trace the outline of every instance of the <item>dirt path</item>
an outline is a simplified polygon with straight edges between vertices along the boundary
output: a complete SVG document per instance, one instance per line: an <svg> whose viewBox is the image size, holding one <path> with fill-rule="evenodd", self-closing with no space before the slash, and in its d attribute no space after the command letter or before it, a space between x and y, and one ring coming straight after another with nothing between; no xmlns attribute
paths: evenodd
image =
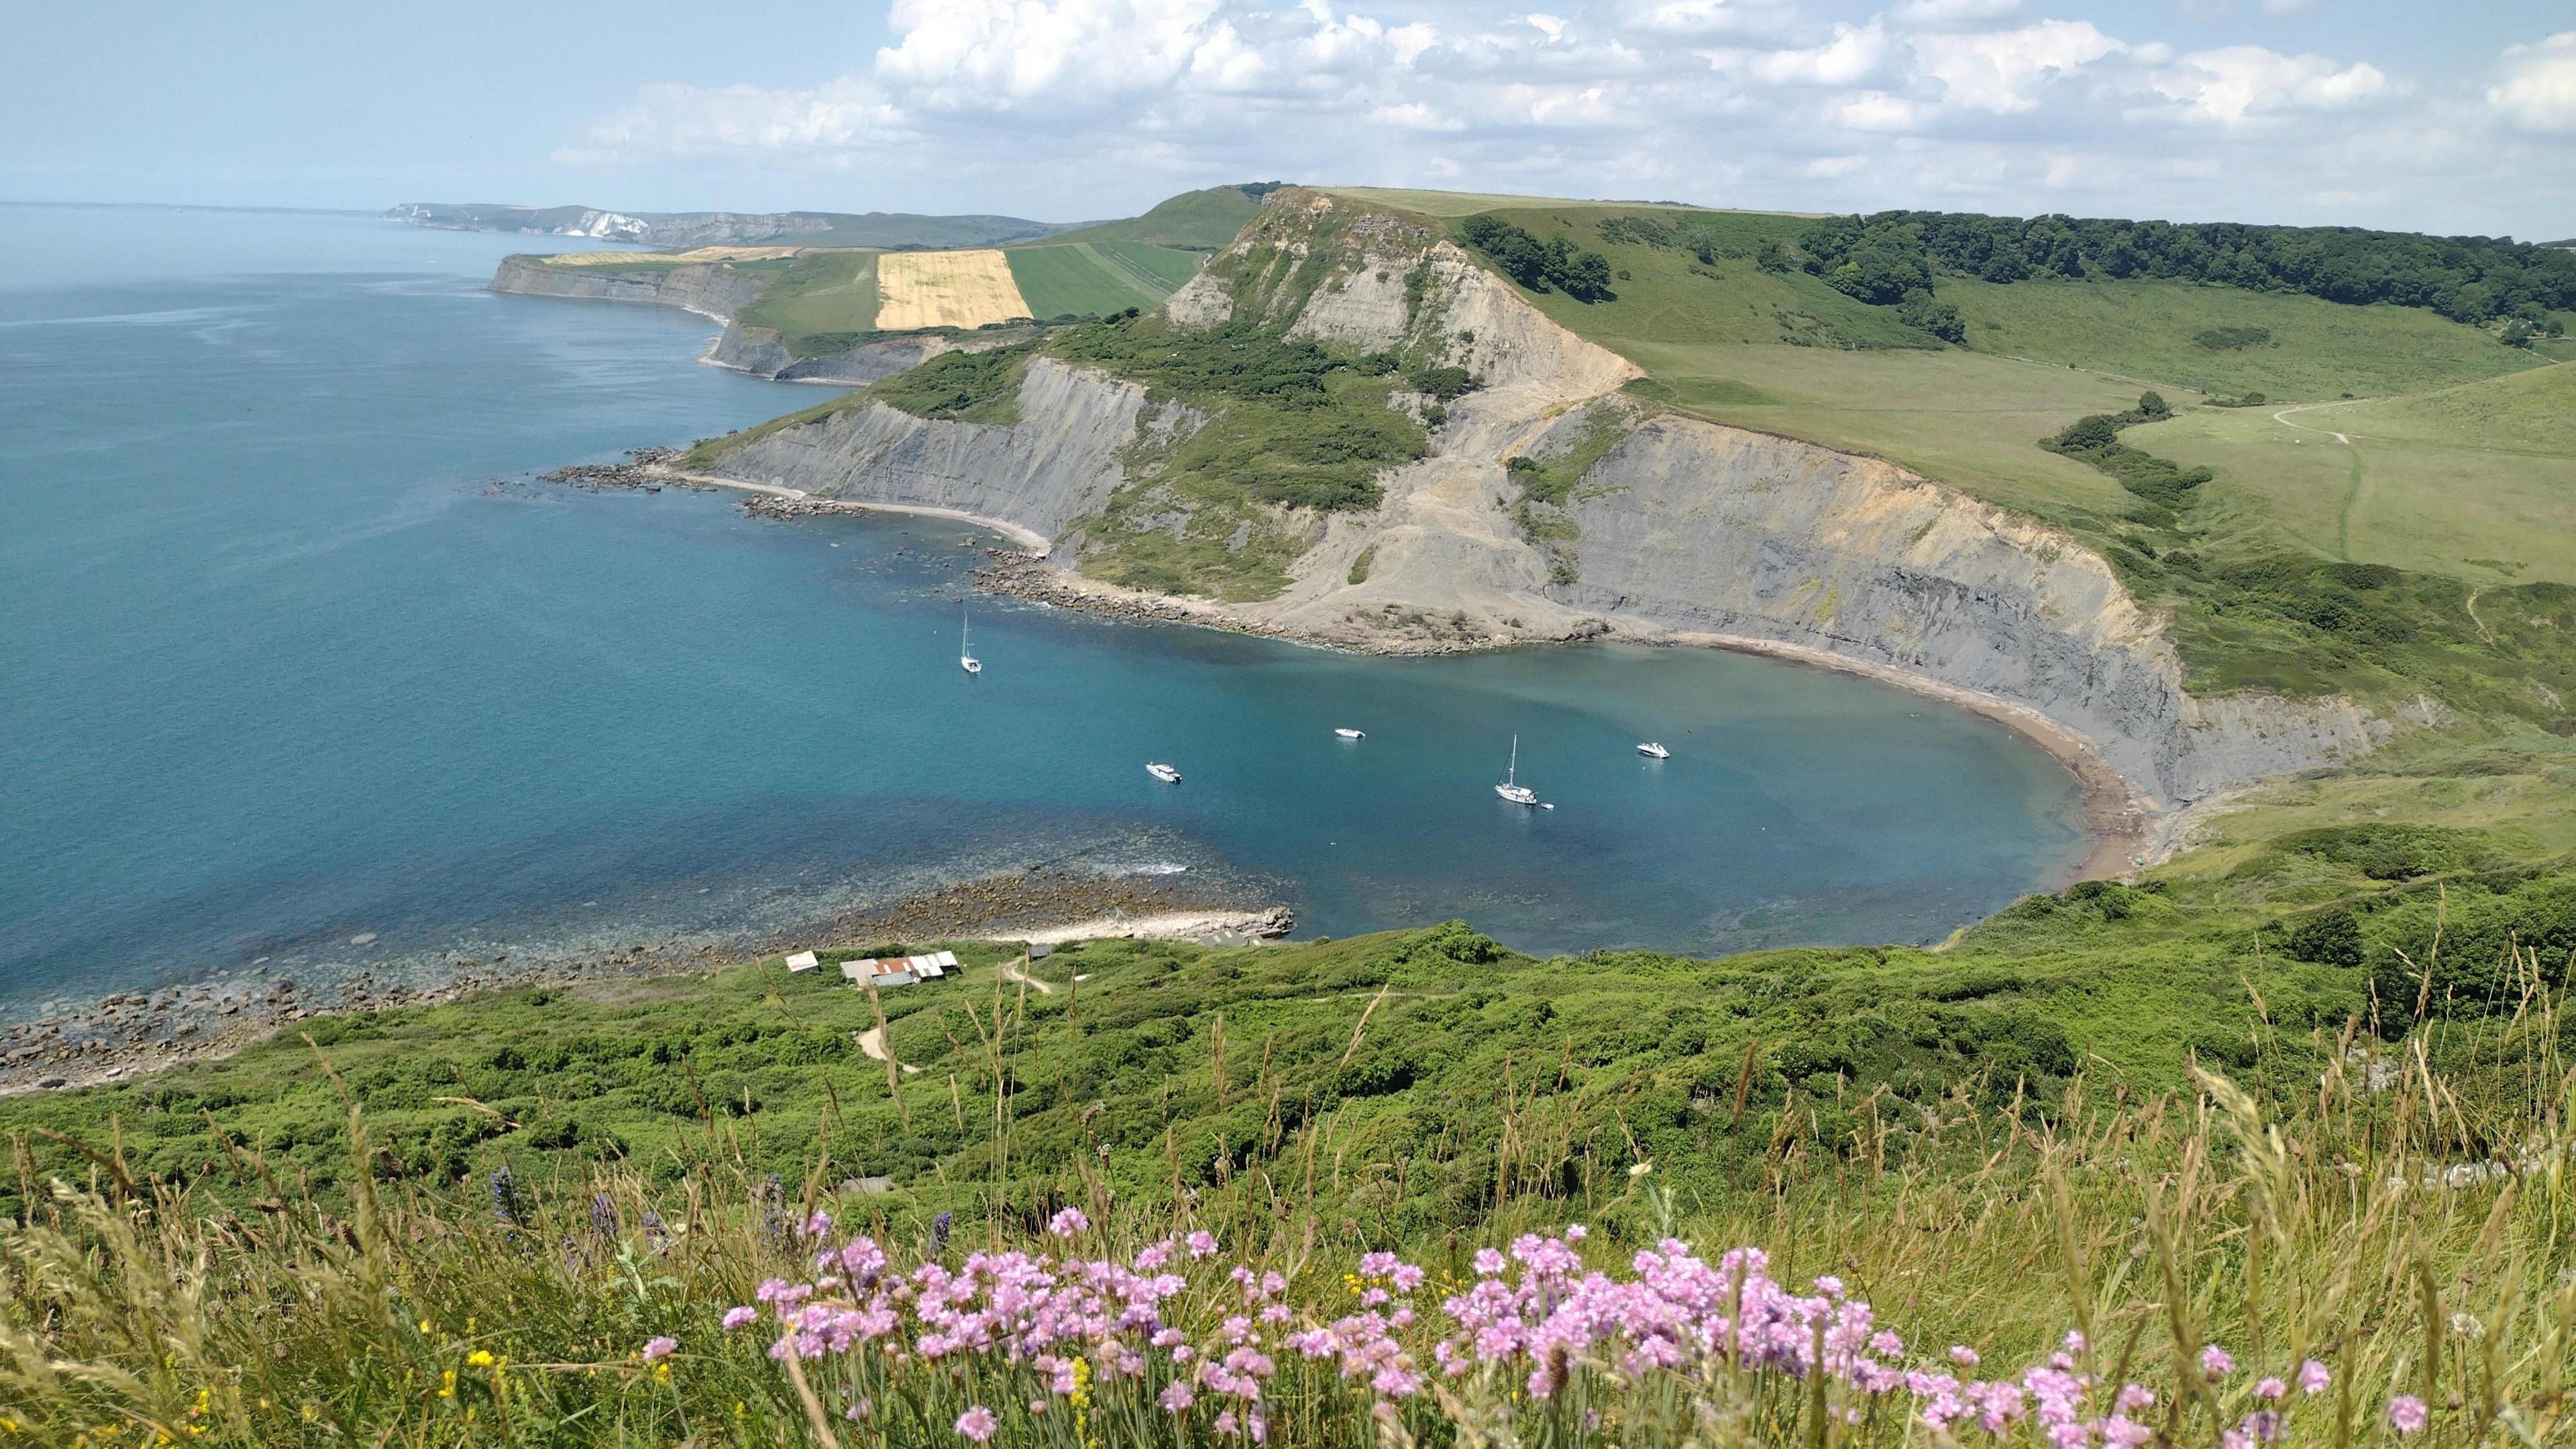
<svg viewBox="0 0 2576 1449"><path fill-rule="evenodd" d="M889 1060L885 1049L882 1028L871 1028L857 1036L857 1043L865 1056L881 1062ZM903 1072L918 1075L921 1069L909 1064L898 1064Z"/></svg>
<svg viewBox="0 0 2576 1449"><path fill-rule="evenodd" d="M2365 475L2362 455L2346 433L2289 421L2292 414L2324 408L2351 405L2374 399L2347 399L2328 403L2311 404L2282 409L2271 414L2273 422L2294 430L2318 433L2351 450L2350 480L2344 497L2339 507L2336 524L2337 556L2350 562L2349 532L2351 515L2362 497Z"/></svg>
<svg viewBox="0 0 2576 1449"><path fill-rule="evenodd" d="M1042 995L1052 995L1056 989L1053 985L1025 973L1019 961L1005 961L1000 968L1001 977L1007 981L1026 984L1035 989Z"/></svg>

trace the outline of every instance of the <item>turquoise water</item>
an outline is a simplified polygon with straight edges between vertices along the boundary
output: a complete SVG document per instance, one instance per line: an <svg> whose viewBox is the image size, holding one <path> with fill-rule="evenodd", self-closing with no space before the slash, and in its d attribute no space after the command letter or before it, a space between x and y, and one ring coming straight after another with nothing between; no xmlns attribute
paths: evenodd
<svg viewBox="0 0 2576 1449"><path fill-rule="evenodd" d="M585 493L526 482L529 471L739 427L817 396L691 364L709 324L675 311L492 298L479 287L516 238L425 232L348 216L0 207L0 665L0 1004L16 1011L269 959L303 973L665 938L743 939L1011 865L1198 874L1296 906L1302 934L1343 934L1457 916L1533 951L1634 943L1702 953L1769 943L1930 939L2066 872L2081 854L2071 778L2033 746L1992 723L1853 678L1718 653L1583 648L1410 661L1360 659L1209 632L1111 623L988 598L974 603L980 679L955 667L967 531L918 519L764 523L707 494ZM1490 792L1517 731L1522 778L1560 809L1522 812ZM1149 758L1187 773L1176 789L1144 776ZM1669 763L1634 755L1638 738L1669 743Z"/></svg>

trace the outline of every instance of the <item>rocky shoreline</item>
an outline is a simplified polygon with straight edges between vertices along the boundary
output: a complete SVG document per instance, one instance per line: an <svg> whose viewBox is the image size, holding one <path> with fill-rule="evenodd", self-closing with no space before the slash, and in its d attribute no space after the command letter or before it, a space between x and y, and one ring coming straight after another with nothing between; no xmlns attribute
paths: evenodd
<svg viewBox="0 0 2576 1449"><path fill-rule="evenodd" d="M298 981L266 963L268 958L194 982L153 991L112 993L87 1009L0 1025L0 1096L132 1080L174 1067L229 1056L314 1018L405 1007L443 1005L491 990L713 971L793 949L846 947L884 949L953 939L1060 940L1069 928L1105 937L1139 935L1228 944L1285 936L1294 926L1293 912L1275 901L1253 901L1189 876L1115 876L1041 868L988 876L727 947L672 940L607 948L579 958L513 967L508 956L448 958L455 973L427 986L391 979L389 963L323 982ZM375 944L370 935L350 939L354 948Z"/></svg>

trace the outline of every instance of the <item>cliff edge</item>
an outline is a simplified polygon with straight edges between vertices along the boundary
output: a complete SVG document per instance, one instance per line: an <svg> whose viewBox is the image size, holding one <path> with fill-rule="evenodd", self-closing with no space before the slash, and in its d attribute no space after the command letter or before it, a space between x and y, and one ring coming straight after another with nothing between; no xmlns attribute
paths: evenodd
<svg viewBox="0 0 2576 1449"><path fill-rule="evenodd" d="M2150 812L2170 810L2242 780L2324 764L2368 749L2388 728L2343 699L2192 698L2162 620L2137 606L2104 558L2070 537L1879 460L1661 412L1618 391L1639 369L1550 320L1423 219L1293 187L1273 195L1243 234L1162 309L1179 329L1239 326L1467 373L1474 390L1444 401L1402 391L1390 402L1427 424L1428 455L1380 474L1376 506L1357 511L1269 510L1299 551L1268 596L1180 606L1189 617L1369 651L1412 652L1591 637L1755 643L1894 672L2004 703L2090 742ZM767 432L724 455L719 471L840 500L939 506L1008 521L1048 536L1064 590L1099 598L1121 592L1081 576L1085 538L1141 453L1203 424L1198 411L1098 368L1041 357L1025 372L1011 424L923 420L877 402Z"/></svg>

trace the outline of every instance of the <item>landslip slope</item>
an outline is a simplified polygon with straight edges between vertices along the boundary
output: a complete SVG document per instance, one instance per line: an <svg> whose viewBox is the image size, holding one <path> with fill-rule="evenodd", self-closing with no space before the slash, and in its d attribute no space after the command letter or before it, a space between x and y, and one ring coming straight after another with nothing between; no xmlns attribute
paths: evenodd
<svg viewBox="0 0 2576 1449"><path fill-rule="evenodd" d="M1968 498L1893 465L1770 435L1660 413L1616 392L1638 369L1554 323L1419 217L1308 189L1277 192L1240 236L1162 310L1176 327L1253 323L1347 347L1465 368L1480 386L1435 411L1419 393L1395 398L1433 423L1430 456L1381 475L1382 502L1365 512L1278 511L1306 545L1276 596L1248 603L1188 605L1196 617L1350 647L1400 652L1580 637L1733 637L1801 650L1992 696L2088 739L2154 808L2170 809L2240 780L2327 762L2365 749L2388 728L2341 699L2191 698L2158 618L2137 607L2104 560L2069 536ZM1142 444L1198 425L1191 409L1099 371L1041 358L1024 374L1012 425L927 421L875 403L766 432L723 456L720 471L836 499L947 506L1025 526L1056 540L1052 562L1078 567L1083 536ZM1514 456L1571 473L1547 498L1534 497ZM1068 588L1112 594L1096 581L1066 580Z"/></svg>

